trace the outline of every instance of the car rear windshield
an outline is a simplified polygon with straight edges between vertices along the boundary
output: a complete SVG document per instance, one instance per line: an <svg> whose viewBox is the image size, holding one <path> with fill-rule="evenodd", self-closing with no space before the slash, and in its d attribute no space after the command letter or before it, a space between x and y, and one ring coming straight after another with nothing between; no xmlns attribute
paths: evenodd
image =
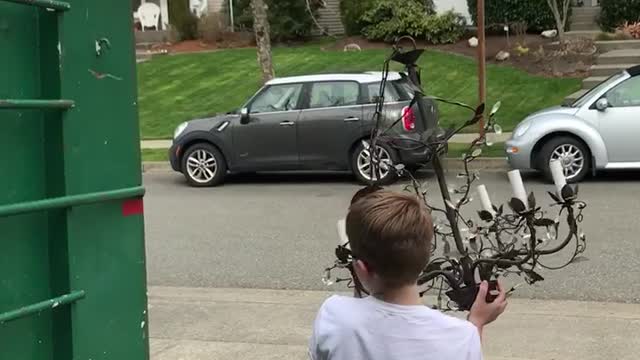
<svg viewBox="0 0 640 360"><path fill-rule="evenodd" d="M413 99L413 91L411 86L406 79L400 79L398 80L388 81L385 90L384 97L386 102L390 102L407 101ZM379 96L380 86L380 82L376 82L367 84L369 100L369 103L375 103L375 99Z"/></svg>

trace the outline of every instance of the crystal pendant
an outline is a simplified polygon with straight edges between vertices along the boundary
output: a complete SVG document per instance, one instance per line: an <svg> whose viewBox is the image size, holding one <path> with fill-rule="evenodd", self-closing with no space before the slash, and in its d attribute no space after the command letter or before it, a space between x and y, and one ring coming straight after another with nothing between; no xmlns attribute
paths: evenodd
<svg viewBox="0 0 640 360"><path fill-rule="evenodd" d="M331 272L328 268L327 271L326 269L322 278L322 281L325 286L330 286L334 284L334 282L331 278Z"/></svg>
<svg viewBox="0 0 640 360"><path fill-rule="evenodd" d="M498 135L502 134L503 132L503 130L501 126L497 124L494 124L493 127L494 133Z"/></svg>

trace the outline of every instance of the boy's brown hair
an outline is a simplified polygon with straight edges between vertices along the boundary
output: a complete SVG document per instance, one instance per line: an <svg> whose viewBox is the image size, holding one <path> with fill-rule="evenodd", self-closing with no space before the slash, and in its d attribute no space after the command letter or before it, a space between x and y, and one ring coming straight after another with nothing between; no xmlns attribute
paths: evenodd
<svg viewBox="0 0 640 360"><path fill-rule="evenodd" d="M375 190L353 201L346 219L346 230L354 258L365 262L382 280L384 285L390 288L414 284L422 270L426 267L428 262L433 234L433 227L431 217L424 204L414 195L383 190Z"/></svg>

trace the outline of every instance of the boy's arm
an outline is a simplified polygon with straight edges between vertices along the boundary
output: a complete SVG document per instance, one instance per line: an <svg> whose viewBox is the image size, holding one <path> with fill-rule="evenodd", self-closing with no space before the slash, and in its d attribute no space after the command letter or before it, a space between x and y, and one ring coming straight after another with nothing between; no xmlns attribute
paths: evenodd
<svg viewBox="0 0 640 360"><path fill-rule="evenodd" d="M498 281L498 289L499 293L493 302L487 303L486 300L486 296L489 290L489 282L483 281L480 285L476 299L470 311L468 318L469 321L476 326L481 340L484 326L492 322L497 319L497 317L503 313L507 305L506 297L506 293L501 283Z"/></svg>

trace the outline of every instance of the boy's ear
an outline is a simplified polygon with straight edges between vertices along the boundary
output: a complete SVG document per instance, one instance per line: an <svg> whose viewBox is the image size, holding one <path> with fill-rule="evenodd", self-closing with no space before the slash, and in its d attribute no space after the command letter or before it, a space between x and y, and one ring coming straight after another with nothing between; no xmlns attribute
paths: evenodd
<svg viewBox="0 0 640 360"><path fill-rule="evenodd" d="M362 274L368 276L366 277L371 277L372 275L372 270L370 266L365 262L361 260L357 259L356 258L355 264L355 268L358 274Z"/></svg>

